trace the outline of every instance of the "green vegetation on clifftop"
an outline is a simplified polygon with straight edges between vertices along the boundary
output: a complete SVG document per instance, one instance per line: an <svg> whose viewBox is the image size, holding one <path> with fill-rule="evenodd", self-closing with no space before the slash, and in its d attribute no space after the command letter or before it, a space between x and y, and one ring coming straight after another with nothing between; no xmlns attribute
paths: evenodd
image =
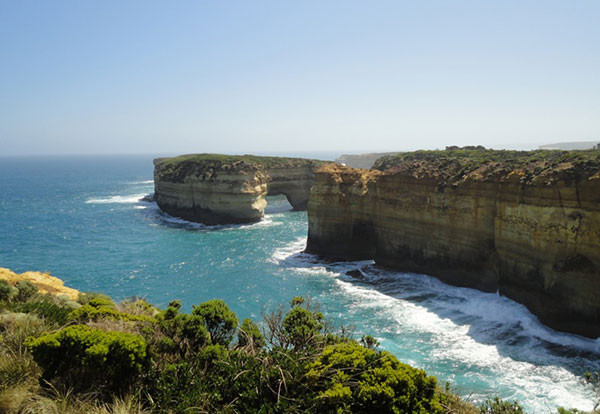
<svg viewBox="0 0 600 414"><path fill-rule="evenodd" d="M247 171L261 169L279 168L308 167L315 167L328 163L325 161L301 158L245 155L209 154L189 154L166 158L157 158L154 162L161 179L166 179L172 181L179 181L187 175L201 175L218 171Z"/></svg>
<svg viewBox="0 0 600 414"><path fill-rule="evenodd" d="M416 175L433 174L441 175L449 181L457 181L476 175L478 179L492 179L505 178L513 171L518 171L526 183L539 178L551 182L557 179L576 180L585 179L600 174L600 150L572 151L544 150L525 151L505 150L492 150L481 147L449 147L445 150L419 151L400 153L379 158L372 167L381 171L406 171Z"/></svg>

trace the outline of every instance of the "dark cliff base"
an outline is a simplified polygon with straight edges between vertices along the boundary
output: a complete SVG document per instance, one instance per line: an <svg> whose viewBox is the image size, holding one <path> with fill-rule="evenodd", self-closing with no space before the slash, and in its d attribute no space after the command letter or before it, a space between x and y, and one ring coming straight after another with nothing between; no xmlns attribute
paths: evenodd
<svg viewBox="0 0 600 414"><path fill-rule="evenodd" d="M160 206L161 211L171 216L193 222L207 225L250 224L255 223L260 221L260 218L253 218L247 219L221 213L211 210L197 207L193 208L179 208L162 204Z"/></svg>
<svg viewBox="0 0 600 414"><path fill-rule="evenodd" d="M563 286L544 287L543 278L538 272L533 271L523 277L521 273L508 270L500 271L497 255L494 251L482 252L478 258L454 260L443 256L439 260L425 259L423 252L407 248L393 256L377 255L375 246L369 243L369 238L358 238L353 242L336 244L318 240L313 236L308 239L305 252L319 256L323 260L337 261L344 260L353 261L374 259L376 266L389 270L430 275L454 286L471 288L490 293L498 293L526 306L542 323L556 330L575 334L590 338L600 338L600 315L591 315L573 311L569 307L564 305L572 294L578 294ZM599 276L596 269L590 269L582 276L588 279L591 290L596 289ZM582 273L573 271L571 275L566 274L566 278L581 279Z"/></svg>

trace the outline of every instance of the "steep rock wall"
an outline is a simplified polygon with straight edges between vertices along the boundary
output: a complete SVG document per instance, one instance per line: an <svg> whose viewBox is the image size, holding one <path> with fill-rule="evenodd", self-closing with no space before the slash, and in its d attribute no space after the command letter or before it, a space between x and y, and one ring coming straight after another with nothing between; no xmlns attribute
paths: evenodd
<svg viewBox="0 0 600 414"><path fill-rule="evenodd" d="M154 172L155 198L160 208L169 214L189 220L209 224L245 223L259 221L264 215L264 211L267 203L266 196L284 194L295 210L306 210L311 187L314 181L314 168L322 163L318 161L292 158L246 156L228 156L216 154L199 154L168 158L156 159Z"/></svg>
<svg viewBox="0 0 600 414"><path fill-rule="evenodd" d="M308 252L343 258L373 258L378 264L401 270L431 274L449 283L503 294L525 305L545 323L556 329L592 337L600 337L600 156L573 160L568 155L536 153L517 153L505 160L495 152L483 152L488 156L472 160L465 152L442 152L421 157L384 160L375 166L386 171L361 170L331 165L318 170L308 206L309 223Z"/></svg>

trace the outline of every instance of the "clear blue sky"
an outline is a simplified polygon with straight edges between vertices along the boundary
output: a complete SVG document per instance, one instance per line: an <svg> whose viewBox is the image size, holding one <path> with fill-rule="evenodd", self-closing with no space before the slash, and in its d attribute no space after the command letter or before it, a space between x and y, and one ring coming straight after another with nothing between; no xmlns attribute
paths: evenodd
<svg viewBox="0 0 600 414"><path fill-rule="evenodd" d="M50 1L0 0L0 154L123 153L245 152L398 150L472 144L525 146L558 141L600 140L600 1L293 1Z"/></svg>

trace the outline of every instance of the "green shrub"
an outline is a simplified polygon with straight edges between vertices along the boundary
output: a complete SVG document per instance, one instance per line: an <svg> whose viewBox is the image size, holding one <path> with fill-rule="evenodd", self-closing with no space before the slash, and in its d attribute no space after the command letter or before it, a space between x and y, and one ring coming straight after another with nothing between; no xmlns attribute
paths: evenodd
<svg viewBox="0 0 600 414"><path fill-rule="evenodd" d="M25 345L26 339L31 336L38 336L48 328L41 319L34 315L22 313L4 313L0 314L0 390L26 383L35 383L39 374L39 368L33 360Z"/></svg>
<svg viewBox="0 0 600 414"><path fill-rule="evenodd" d="M108 297L100 296L96 296L98 297L91 298L87 304L87 305L91 306L95 308L106 307L115 308L115 303Z"/></svg>
<svg viewBox="0 0 600 414"><path fill-rule="evenodd" d="M122 312L130 315L154 317L158 313L158 309L152 305L148 303L145 299L135 298L131 298L122 302L118 305L118 309Z"/></svg>
<svg viewBox="0 0 600 414"><path fill-rule="evenodd" d="M158 353L177 354L182 358L196 353L201 347L210 342L210 334L206 328L204 319L200 316L179 313L180 302L174 302L164 311L157 316L159 332L163 335L156 341Z"/></svg>
<svg viewBox="0 0 600 414"><path fill-rule="evenodd" d="M38 293L38 288L30 282L25 280L22 280L17 282L15 286L17 289L17 293L15 297L16 300L23 302L28 300Z"/></svg>
<svg viewBox="0 0 600 414"><path fill-rule="evenodd" d="M316 338L320 334L323 327L322 322L323 316L320 312L314 313L309 310L299 306L294 306L286 315L283 319L283 329L287 337L289 344L296 348L300 349L304 348L313 343Z"/></svg>
<svg viewBox="0 0 600 414"><path fill-rule="evenodd" d="M69 316L72 310L70 308L58 305L54 302L42 299L40 300L25 302L18 302L13 304L9 307L13 312L32 313L38 315L48 322L53 323L60 326L66 324L69 319Z"/></svg>
<svg viewBox="0 0 600 414"><path fill-rule="evenodd" d="M199 412L219 412L216 410L211 410L213 404L209 395L206 390L206 382L207 376L203 375L202 371L198 365L192 361L180 361L176 363L172 363L160 368L156 367L149 374L146 388L149 395L149 404L153 412L178 413L184 413L192 407ZM197 380L201 377L202 381Z"/></svg>
<svg viewBox="0 0 600 414"><path fill-rule="evenodd" d="M10 297L12 292L12 288L10 284L5 280L4 279L0 279L0 301L7 301Z"/></svg>
<svg viewBox="0 0 600 414"><path fill-rule="evenodd" d="M272 381L263 364L263 360L238 350L231 350L221 345L206 345L196 355L152 371L150 384L148 390L153 411L182 413L194 407L195 412L265 413L294 412L278 409L277 396L268 386L277 387L277 378L281 378L278 370ZM282 398L290 396L282 390Z"/></svg>
<svg viewBox="0 0 600 414"><path fill-rule="evenodd" d="M247 347L249 346L256 349L261 348L265 346L265 340L260 331L258 326L251 319L247 318L243 320L243 321L238 332L238 347Z"/></svg>
<svg viewBox="0 0 600 414"><path fill-rule="evenodd" d="M221 300L214 299L193 307L192 314L203 318L213 344L228 345L233 337L238 324L238 319L235 313Z"/></svg>
<svg viewBox="0 0 600 414"><path fill-rule="evenodd" d="M70 312L68 319L81 323L92 321L97 321L101 319L106 319L126 321L141 321L152 322L156 321L153 317L142 314L131 314L119 311L114 303L109 297L97 296L85 301L86 304Z"/></svg>
<svg viewBox="0 0 600 414"><path fill-rule="evenodd" d="M380 344L373 336L369 335L363 335L361 338L360 343L365 347L369 349L376 349Z"/></svg>
<svg viewBox="0 0 600 414"><path fill-rule="evenodd" d="M100 293L92 292L88 292L84 293L80 293L77 300L80 304L84 305L89 304L89 302L95 299L99 299L104 300L105 304L109 303L114 306L114 304L112 300L108 295Z"/></svg>
<svg viewBox="0 0 600 414"><path fill-rule="evenodd" d="M26 339L31 336L38 336L49 329L42 319L33 314L5 312L0 315L0 330L1 338L0 342L1 350L10 353L17 355L22 355L28 351L25 345Z"/></svg>
<svg viewBox="0 0 600 414"><path fill-rule="evenodd" d="M187 341L189 348L189 352L196 352L209 341L210 337L203 318L197 315L186 315L181 326L181 337Z"/></svg>
<svg viewBox="0 0 600 414"><path fill-rule="evenodd" d="M36 361L43 370L42 379L53 383L75 388L80 391L88 390L99 391L120 392L137 379L147 364L146 344L142 337L133 334L117 332L108 332L80 325L65 328L55 333L45 335L29 341L28 345Z"/></svg>
<svg viewBox="0 0 600 414"><path fill-rule="evenodd" d="M70 312L68 317L69 319L79 323L84 323L90 321L95 321L106 318L116 320L122 320L124 315L120 313L117 309L113 307L105 306L95 307L87 304L71 311Z"/></svg>
<svg viewBox="0 0 600 414"><path fill-rule="evenodd" d="M480 414L523 414L524 411L517 401L505 401L496 396L492 399L486 400L480 407Z"/></svg>
<svg viewBox="0 0 600 414"><path fill-rule="evenodd" d="M400 362L390 352L380 352L365 348L353 341L326 347L316 361L312 364L306 376L310 387L318 392L316 400L318 412L358 412L369 413L373 412L400 413L441 413L442 409L437 398L435 377L427 376L423 370L413 368Z"/></svg>
<svg viewBox="0 0 600 414"><path fill-rule="evenodd" d="M19 355L7 352L0 353L0 391L26 383L30 383L35 382L39 374L39 368L33 360L30 354Z"/></svg>

